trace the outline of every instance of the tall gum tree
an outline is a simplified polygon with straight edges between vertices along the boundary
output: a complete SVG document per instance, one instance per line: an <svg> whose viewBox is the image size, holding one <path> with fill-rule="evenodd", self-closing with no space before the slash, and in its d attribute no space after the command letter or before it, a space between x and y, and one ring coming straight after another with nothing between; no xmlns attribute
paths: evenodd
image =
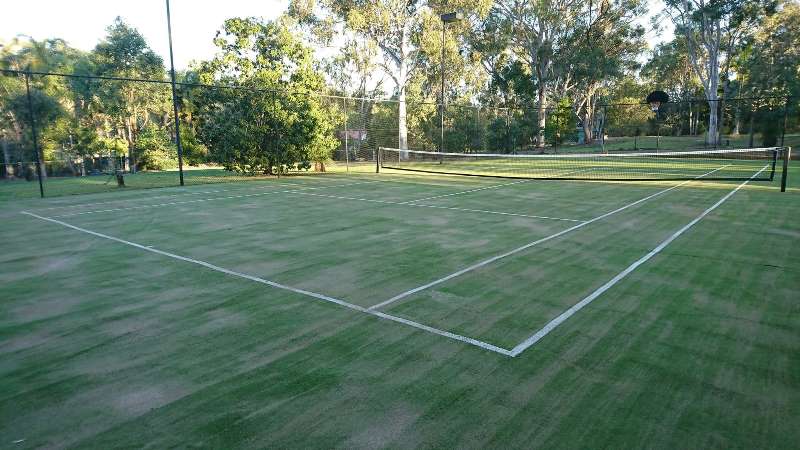
<svg viewBox="0 0 800 450"><path fill-rule="evenodd" d="M572 95L576 113L584 129L585 143L590 144L594 138L595 123L597 119L597 105L602 89L638 67L637 57L645 48L643 27L635 23L644 13L645 2L641 0L599 0L594 2L588 2L582 9L577 23L566 45L570 50L561 53L554 64L555 77L562 87L564 97Z"/></svg>
<svg viewBox="0 0 800 450"><path fill-rule="evenodd" d="M118 17L107 29L107 35L95 48L90 55L99 75L162 80L166 73L162 58L151 49L142 34ZM157 89L148 84L125 82L108 82L103 84L104 112L112 118L118 134L124 137L128 144L131 167L135 171L136 164L134 148L139 131L149 123L148 107L159 101L158 96L164 101L166 91Z"/></svg>
<svg viewBox="0 0 800 450"><path fill-rule="evenodd" d="M545 147L545 138L544 134L548 104L548 90L552 88L553 76L553 64L559 52L566 50L563 46L578 22L581 9L584 5L583 0L507 0L496 2L491 13L508 23L513 32L509 36L509 49L516 58L524 62L528 67L536 87L537 131L536 146Z"/></svg>
<svg viewBox="0 0 800 450"><path fill-rule="evenodd" d="M665 0L664 12L671 20L675 26L676 34L681 34L686 40L688 55L694 72L701 82L706 99L709 105L709 116L706 145L714 145L720 142L720 120L719 113L721 109L720 84L729 85L729 71L738 47L738 42L745 33L750 33L762 19L764 13L774 9L776 2L769 0Z"/></svg>
<svg viewBox="0 0 800 450"><path fill-rule="evenodd" d="M330 41L336 33L336 29L349 31L361 38L367 39L379 48L381 54L377 64L394 83L394 95L398 102L398 148L408 150L407 98L409 85L420 66L420 52L415 43L417 37L422 33L424 13L430 11L441 12L460 11L469 13L488 12L490 0L457 0L436 2L420 0L293 0L290 4L289 13L302 23L314 26L318 30L315 34Z"/></svg>

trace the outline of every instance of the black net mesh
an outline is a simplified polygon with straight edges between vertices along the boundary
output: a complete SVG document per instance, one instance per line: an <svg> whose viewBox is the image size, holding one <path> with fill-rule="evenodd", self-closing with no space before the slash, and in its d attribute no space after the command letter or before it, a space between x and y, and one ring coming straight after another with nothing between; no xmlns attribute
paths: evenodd
<svg viewBox="0 0 800 450"><path fill-rule="evenodd" d="M472 153L444 153L381 148L380 153L381 167L387 169L445 174L511 178L578 180L681 180L690 179L769 180L773 177L777 160L783 148L773 147L752 149L683 151L679 152L622 152L614 153L523 155Z"/></svg>

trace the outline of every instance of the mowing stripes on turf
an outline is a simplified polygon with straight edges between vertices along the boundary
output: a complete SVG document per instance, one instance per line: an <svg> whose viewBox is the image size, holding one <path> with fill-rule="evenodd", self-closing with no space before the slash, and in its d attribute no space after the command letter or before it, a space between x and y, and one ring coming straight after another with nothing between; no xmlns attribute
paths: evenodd
<svg viewBox="0 0 800 450"><path fill-rule="evenodd" d="M640 266L662 251L666 247L685 232L721 205L770 166L766 165L749 179L743 182L698 216L658 245L657 247L635 262L588 296L565 311L548 323L540 330L512 349L511 356L516 356L535 344L554 329L589 304Z"/></svg>
<svg viewBox="0 0 800 450"><path fill-rule="evenodd" d="M274 181L265 181L261 186L255 187L245 187L233 189L217 189L213 190L197 191L181 188L173 194L146 197L150 200L165 198L174 198L189 195L211 194L215 193L236 192L259 190L264 190L265 187L278 186L302 188L303 184L299 183L286 183ZM40 211L59 209L68 209L81 208L106 204L118 204L125 200L115 199L117 200L90 203L74 204L36 208ZM338 180L342 178L334 178Z"/></svg>
<svg viewBox="0 0 800 450"><path fill-rule="evenodd" d="M675 189L694 180L687 180L674 186L655 193L614 210L556 233L529 243L499 255L495 256L472 265L426 284L399 294L389 299L374 305L368 309L375 310L383 307L414 294L452 279L502 259L581 228L592 223L603 219L658 196ZM694 178L698 179L723 169L728 165L716 168L716 169Z"/></svg>
<svg viewBox="0 0 800 450"><path fill-rule="evenodd" d="M511 356L511 351L480 340L460 335L425 325L403 318L384 313L371 310L339 299L314 292L290 286L254 276L234 271L203 261L179 255L122 239L76 226L53 218L45 217L23 210L23 214L66 227L81 232L113 241L174 259L198 265L219 272L303 295L334 304L379 318L410 326L417 329L482 348L506 356Z"/></svg>
<svg viewBox="0 0 800 450"><path fill-rule="evenodd" d="M291 193L299 191L326 188L344 187L363 184L373 183L376 181L364 181L360 182L346 184L325 186L309 187L278 191L274 190L254 193L220 197L214 197L184 201L168 202L156 204L132 206L128 207L116 208L100 210L93 210L67 214L52 216L50 218L60 218L77 216L91 214L113 212L169 206L188 204L211 201L255 197L283 193Z"/></svg>
<svg viewBox="0 0 800 450"><path fill-rule="evenodd" d="M531 180L522 180L524 181L519 181L508 183L478 188L459 192L428 197L409 201L401 203L404 204L410 204L422 202L424 201L442 198L471 193L485 190L494 189L517 184L529 182Z"/></svg>
<svg viewBox="0 0 800 450"><path fill-rule="evenodd" d="M319 197L337 199L368 202L382 204L439 209L458 211L481 213L539 219L575 222L583 222L582 220L576 219L562 218L546 216L530 215L519 213L514 213L486 210L464 208L450 207L434 205L428 205L410 202L397 202L382 200L351 197L294 191L288 193L294 194Z"/></svg>

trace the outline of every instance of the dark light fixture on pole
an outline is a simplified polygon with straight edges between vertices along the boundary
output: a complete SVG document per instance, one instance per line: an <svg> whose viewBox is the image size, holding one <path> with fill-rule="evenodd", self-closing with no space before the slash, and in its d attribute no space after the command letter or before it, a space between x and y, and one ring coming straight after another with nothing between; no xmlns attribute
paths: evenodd
<svg viewBox="0 0 800 450"><path fill-rule="evenodd" d="M170 0L166 0L166 7L169 45L170 63L171 71L170 69L172 95L175 130L177 151L178 155L179 171L179 177L180 185L184 186L183 165L183 154L180 133L178 105L178 100L176 90L176 79L174 63L171 28Z"/></svg>
<svg viewBox="0 0 800 450"><path fill-rule="evenodd" d="M463 15L458 12L452 12L450 13L439 15L442 22L441 58L441 69L440 114L440 124L441 128L440 145L439 151L443 153L445 151L444 142L445 129L444 126L445 102L445 40L446 24L457 22L463 19Z"/></svg>

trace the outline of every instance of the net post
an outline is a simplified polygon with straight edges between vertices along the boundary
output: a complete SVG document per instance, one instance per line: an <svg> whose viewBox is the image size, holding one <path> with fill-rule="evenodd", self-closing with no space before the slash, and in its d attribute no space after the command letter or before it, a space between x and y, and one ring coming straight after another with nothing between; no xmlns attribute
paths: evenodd
<svg viewBox="0 0 800 450"><path fill-rule="evenodd" d="M781 192L785 192L786 188L788 173L788 169L789 161L791 158L791 147L784 147L783 152L782 179L781 177Z"/></svg>
<svg viewBox="0 0 800 450"><path fill-rule="evenodd" d="M772 153L772 164L770 176L769 181L773 181L774 179L775 172L779 151L778 149L774 149Z"/></svg>
<svg viewBox="0 0 800 450"><path fill-rule="evenodd" d="M380 158L381 156L380 147L375 148L375 160L376 164L375 169L375 173L380 173Z"/></svg>

